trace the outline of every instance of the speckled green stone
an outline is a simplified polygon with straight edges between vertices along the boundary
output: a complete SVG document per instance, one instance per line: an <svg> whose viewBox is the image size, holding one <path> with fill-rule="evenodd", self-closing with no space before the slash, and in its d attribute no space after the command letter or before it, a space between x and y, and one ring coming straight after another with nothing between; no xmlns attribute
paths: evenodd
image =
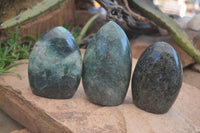
<svg viewBox="0 0 200 133"><path fill-rule="evenodd" d="M133 100L136 106L144 110L152 113L159 114L166 113L170 108L173 104L178 94L182 84L182 68L180 60L176 52L173 47L168 44L164 42L158 42L148 47L142 54L138 61L133 74L132 81L132 90Z"/></svg>
<svg viewBox="0 0 200 133"><path fill-rule="evenodd" d="M84 57L83 66L83 84L85 92L89 100L95 104L109 106L118 105L122 103L126 95L130 80L132 62L130 45L125 33L115 22L110 21L101 28L96 34L88 46Z"/></svg>
<svg viewBox="0 0 200 133"><path fill-rule="evenodd" d="M78 46L74 38L69 31L62 27L55 27L43 35L36 43L31 53L29 61L28 70L29 82L33 93L39 96L50 98L60 99L71 98L75 93L79 85L82 71L82 65L81 54Z"/></svg>

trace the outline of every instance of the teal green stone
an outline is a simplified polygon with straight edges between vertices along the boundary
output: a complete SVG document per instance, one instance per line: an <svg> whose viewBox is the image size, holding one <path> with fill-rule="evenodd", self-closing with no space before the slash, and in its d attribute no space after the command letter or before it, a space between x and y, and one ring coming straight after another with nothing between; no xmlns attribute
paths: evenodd
<svg viewBox="0 0 200 133"><path fill-rule="evenodd" d="M62 99L69 98L73 97L79 85L82 72L82 62L80 50L74 38L69 31L62 27L55 27L44 34L36 43L31 53L29 61L28 70L29 81L32 92L36 95L48 98Z"/></svg>
<svg viewBox="0 0 200 133"><path fill-rule="evenodd" d="M83 86L86 94L89 100L94 103L99 105L112 106L121 104L123 102L126 95L129 84L131 73L132 61L130 45L126 35L119 25L111 21L106 24L97 32L95 36L87 47L83 62Z"/></svg>
<svg viewBox="0 0 200 133"><path fill-rule="evenodd" d="M167 43L163 42L158 42L150 46L143 52L138 61L135 68L132 79L132 89L133 101L137 107L148 112L154 113L157 114L162 114L167 112L171 107L175 101L180 90L182 83L182 68L180 60L178 55L172 46Z"/></svg>

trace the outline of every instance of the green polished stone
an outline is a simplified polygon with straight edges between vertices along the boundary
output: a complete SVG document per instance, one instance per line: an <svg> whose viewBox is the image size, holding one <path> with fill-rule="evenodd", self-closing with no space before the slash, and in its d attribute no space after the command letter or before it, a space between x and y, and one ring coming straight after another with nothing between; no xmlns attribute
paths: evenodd
<svg viewBox="0 0 200 133"><path fill-rule="evenodd" d="M74 95L79 85L82 72L82 63L80 50L74 38L69 31L62 27L55 27L44 34L36 43L31 53L29 61L28 70L29 82L33 93L37 95L42 97L59 99L70 98Z"/></svg>
<svg viewBox="0 0 200 133"><path fill-rule="evenodd" d="M100 105L107 105L109 106L118 105L122 103L126 95L130 80L132 62L130 45L126 35L122 29L114 22L111 21L106 24L97 32L95 36L87 47L83 62L83 86L86 94L89 100L94 103Z"/></svg>
<svg viewBox="0 0 200 133"><path fill-rule="evenodd" d="M158 42L150 46L143 52L138 61L135 68L132 79L132 90L133 100L136 106L146 111L153 113L159 114L166 113L170 108L173 104L178 94L182 84L182 68L180 60L176 52L173 47L168 44L164 42Z"/></svg>

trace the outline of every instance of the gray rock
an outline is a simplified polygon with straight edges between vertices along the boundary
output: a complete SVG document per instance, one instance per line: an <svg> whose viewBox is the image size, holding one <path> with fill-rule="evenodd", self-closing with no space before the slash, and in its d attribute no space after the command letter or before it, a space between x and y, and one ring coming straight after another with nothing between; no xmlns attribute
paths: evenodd
<svg viewBox="0 0 200 133"><path fill-rule="evenodd" d="M75 93L79 85L82 71L82 63L80 50L74 38L69 31L62 27L57 27L52 29L43 35L36 43L32 52L30 56L28 70L29 78L29 82L33 93L39 96L50 98L62 99L67 98L71 98Z"/></svg>
<svg viewBox="0 0 200 133"><path fill-rule="evenodd" d="M187 25L188 23L191 19L191 17L181 17L183 18L178 18L173 20L178 24L181 29L187 29Z"/></svg>
<svg viewBox="0 0 200 133"><path fill-rule="evenodd" d="M189 29L191 29L195 31L200 31L200 14L197 14L188 22L187 27Z"/></svg>
<svg viewBox="0 0 200 133"><path fill-rule="evenodd" d="M85 92L90 101L96 104L109 106L118 105L122 103L126 95L130 80L132 62L130 45L125 33L115 22L110 21L110 22L104 25L96 34L88 46L84 57L83 64L83 84Z"/></svg>
<svg viewBox="0 0 200 133"><path fill-rule="evenodd" d="M141 56L138 61L135 68L132 79L132 89L133 101L137 107L149 112L159 114L166 113L170 108L174 102L178 94L182 84L182 68L181 63L177 54L173 48L173 47L168 44L164 42L157 42L146 49Z"/></svg>

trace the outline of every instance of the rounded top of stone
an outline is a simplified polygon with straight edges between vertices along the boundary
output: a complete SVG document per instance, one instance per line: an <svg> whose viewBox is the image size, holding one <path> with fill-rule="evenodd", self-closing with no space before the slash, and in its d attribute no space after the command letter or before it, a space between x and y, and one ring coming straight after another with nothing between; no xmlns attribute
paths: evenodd
<svg viewBox="0 0 200 133"><path fill-rule="evenodd" d="M48 32L44 33L44 35L42 36L40 40L49 40L53 38L63 38L64 39L73 38L73 37L69 31L65 28L61 26L56 26L58 27L55 27L49 30Z"/></svg>
<svg viewBox="0 0 200 133"><path fill-rule="evenodd" d="M108 40L112 42L113 40L120 39L125 39L122 41L128 41L128 39L125 33L121 27L116 23L114 21L110 21L103 26L102 27L97 33L96 36L105 36L103 37L108 38Z"/></svg>
<svg viewBox="0 0 200 133"><path fill-rule="evenodd" d="M173 47L169 44L165 42L161 41L159 42L157 42L152 45L152 46L154 49L155 50L161 52L166 52L172 54L177 54Z"/></svg>
<svg viewBox="0 0 200 133"><path fill-rule="evenodd" d="M176 63L178 66L179 62L178 64L178 58L179 58L177 53L173 47L169 44L165 42L161 41L159 42L157 42L150 46L155 50L153 51L161 52L159 53L163 52L161 53L167 53L175 58Z"/></svg>
<svg viewBox="0 0 200 133"><path fill-rule="evenodd" d="M113 21L110 21L104 25L102 28L104 27L105 29L105 27L108 28L112 29L113 28L119 29L123 31L124 32L121 28L117 23Z"/></svg>

